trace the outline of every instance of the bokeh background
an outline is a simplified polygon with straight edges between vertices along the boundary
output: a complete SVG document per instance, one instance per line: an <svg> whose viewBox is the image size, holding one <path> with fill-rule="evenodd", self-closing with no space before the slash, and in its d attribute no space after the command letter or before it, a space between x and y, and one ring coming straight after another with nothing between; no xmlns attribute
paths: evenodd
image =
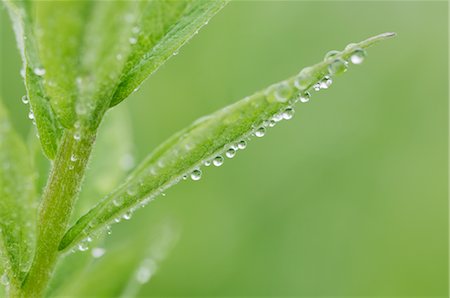
<svg viewBox="0 0 450 298"><path fill-rule="evenodd" d="M138 162L162 141L197 118L214 111L272 83L297 73L302 68L319 61L329 49L342 49L349 42L358 41L385 31L397 31L397 37L369 50L367 60L360 66L354 66L329 89L315 94L310 102L297 107L295 117L270 130L264 138L250 142L248 148L219 168L205 168L201 181L180 183L134 216L132 220L115 226L107 244L112 246L164 222L170 222L177 240L151 280L141 290L140 295L147 296L448 296L448 3L427 1L344 2L306 1L232 2L214 18L201 32L124 103L115 109L128 109L131 114L135 158ZM14 124L25 138L29 135L30 124L25 107L19 102L24 90L19 73L21 65L5 10L1 7L1 96L10 110ZM140 238L132 245L139 245Z"/></svg>

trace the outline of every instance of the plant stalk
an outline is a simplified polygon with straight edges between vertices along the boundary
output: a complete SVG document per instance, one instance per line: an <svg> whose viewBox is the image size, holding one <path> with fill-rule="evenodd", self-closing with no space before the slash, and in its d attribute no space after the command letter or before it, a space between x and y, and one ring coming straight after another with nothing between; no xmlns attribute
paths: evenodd
<svg viewBox="0 0 450 298"><path fill-rule="evenodd" d="M71 131L66 131L63 136L44 192L43 199L40 206L38 219L37 242L33 262L30 270L22 285L21 292L17 297L42 297L44 294L55 268L59 255L58 247L61 239L67 228L71 213L85 173L86 167L95 139L95 132L88 133L84 132L78 135Z"/></svg>

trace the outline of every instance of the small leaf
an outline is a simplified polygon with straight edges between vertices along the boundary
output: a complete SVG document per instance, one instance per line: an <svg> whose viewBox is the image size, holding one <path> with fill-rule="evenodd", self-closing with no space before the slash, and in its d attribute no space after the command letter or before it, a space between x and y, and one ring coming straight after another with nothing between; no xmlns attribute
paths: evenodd
<svg viewBox="0 0 450 298"><path fill-rule="evenodd" d="M130 122L128 111L125 106L112 109L107 113L99 128L99 132L92 155L92 160L86 174L86 184L81 191L75 214L80 215L88 210L101 198L114 189L134 166L134 158L132 154L133 150L131 120Z"/></svg>
<svg viewBox="0 0 450 298"><path fill-rule="evenodd" d="M80 271L57 290L53 297L67 296L72 297L120 297L127 298L136 297L141 286L149 281L157 271L160 264L165 258L174 245L178 237L178 233L170 223L161 223L150 229L146 229L134 234L122 243L119 247L102 249L102 256L84 270ZM91 254L96 254L99 248L92 248Z"/></svg>
<svg viewBox="0 0 450 298"><path fill-rule="evenodd" d="M23 73L27 95L29 99L32 112L33 113L42 147L45 154L49 159L53 159L56 153L58 141L61 135L60 127L51 108L41 77L45 71L43 68L37 52L37 47L31 23L32 21L29 12L29 2L23 1L13 1L5 0L4 2L8 10L11 20L12 20L18 46L23 62Z"/></svg>
<svg viewBox="0 0 450 298"><path fill-rule="evenodd" d="M37 203L35 189L35 175L30 154L22 141L12 128L8 118L6 111L0 101L0 249L6 262L6 266L8 277L11 282L19 283L30 264L32 250L34 243L35 212Z"/></svg>
<svg viewBox="0 0 450 298"><path fill-rule="evenodd" d="M337 52L332 56L328 56L321 62L311 67L303 69L298 75L271 86L208 116L199 119L187 128L176 134L159 147L127 178L126 182L106 197L72 226L63 238L59 246L60 250L68 249L87 236L112 223L115 219L125 216L129 217L132 212L150 201L165 190L189 175L194 180L198 180L201 175L200 167L205 163L213 162L217 165L221 164L223 159L222 154L232 157L239 148L243 149L246 139L253 134L257 137L263 136L266 130L278 121L291 118L293 114L293 104L299 101L304 102L310 89L328 88L332 75L342 72L346 69L349 60L353 59L355 53L361 51L376 42L390 37L395 34L387 33L366 40L358 44L352 44L341 52Z"/></svg>

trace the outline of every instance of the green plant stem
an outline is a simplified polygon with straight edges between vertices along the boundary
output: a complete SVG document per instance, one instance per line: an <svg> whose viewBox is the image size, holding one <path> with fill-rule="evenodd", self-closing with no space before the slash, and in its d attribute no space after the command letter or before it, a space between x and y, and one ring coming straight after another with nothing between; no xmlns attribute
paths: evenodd
<svg viewBox="0 0 450 298"><path fill-rule="evenodd" d="M66 231L75 200L79 191L80 187L95 138L95 133L86 133L85 131L77 141L74 137L74 133L70 131L66 131L63 137L53 165L43 197L39 212L36 250L33 262L30 270L23 284L19 297L42 297L53 273L59 255L58 250L58 246L63 235Z"/></svg>

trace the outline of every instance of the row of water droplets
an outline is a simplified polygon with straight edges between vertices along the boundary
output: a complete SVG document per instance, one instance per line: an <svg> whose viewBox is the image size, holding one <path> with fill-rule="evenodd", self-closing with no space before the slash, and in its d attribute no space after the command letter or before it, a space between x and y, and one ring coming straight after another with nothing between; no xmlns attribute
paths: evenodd
<svg viewBox="0 0 450 298"><path fill-rule="evenodd" d="M202 177L201 165L208 167L212 165L216 167L222 166L225 161L225 157L229 159L234 158L237 152L246 148L249 140L253 137L259 138L264 137L268 128L272 128L280 121L293 119L295 112L294 105L299 102L306 103L310 101L311 93L318 90L327 89L332 85L332 76L346 71L350 62L334 57L341 53L337 51L330 51L325 56L324 61L332 60L328 65L328 73L317 81L311 83L311 68L306 68L301 71L293 81L294 88L292 88L288 82L283 82L273 86L266 91L266 97L270 100L274 100L286 104L283 108L269 118L258 125L253 126L252 130L241 139L225 147L222 152L206 159L182 176L181 179L186 180L189 178L194 181L199 181ZM133 212L138 208L144 206L160 194L164 196L164 190L179 182L181 180L177 178L174 182L159 189L154 193L140 202L138 206L118 216L110 223L106 225L107 234L111 234L111 229L110 224L117 223L123 219L127 220L131 219ZM366 56L365 51L350 44L346 49L354 48L351 55L349 57L349 61L353 64L361 64ZM130 198L137 196L138 183L134 183L126 189L126 195ZM78 244L78 250L83 251L88 250L88 245L91 241L91 237L87 237ZM119 199L113 199L112 204L116 207L121 206L124 197L120 195ZM150 174L155 175L157 170L151 167ZM159 167L163 167L163 164L158 164Z"/></svg>

